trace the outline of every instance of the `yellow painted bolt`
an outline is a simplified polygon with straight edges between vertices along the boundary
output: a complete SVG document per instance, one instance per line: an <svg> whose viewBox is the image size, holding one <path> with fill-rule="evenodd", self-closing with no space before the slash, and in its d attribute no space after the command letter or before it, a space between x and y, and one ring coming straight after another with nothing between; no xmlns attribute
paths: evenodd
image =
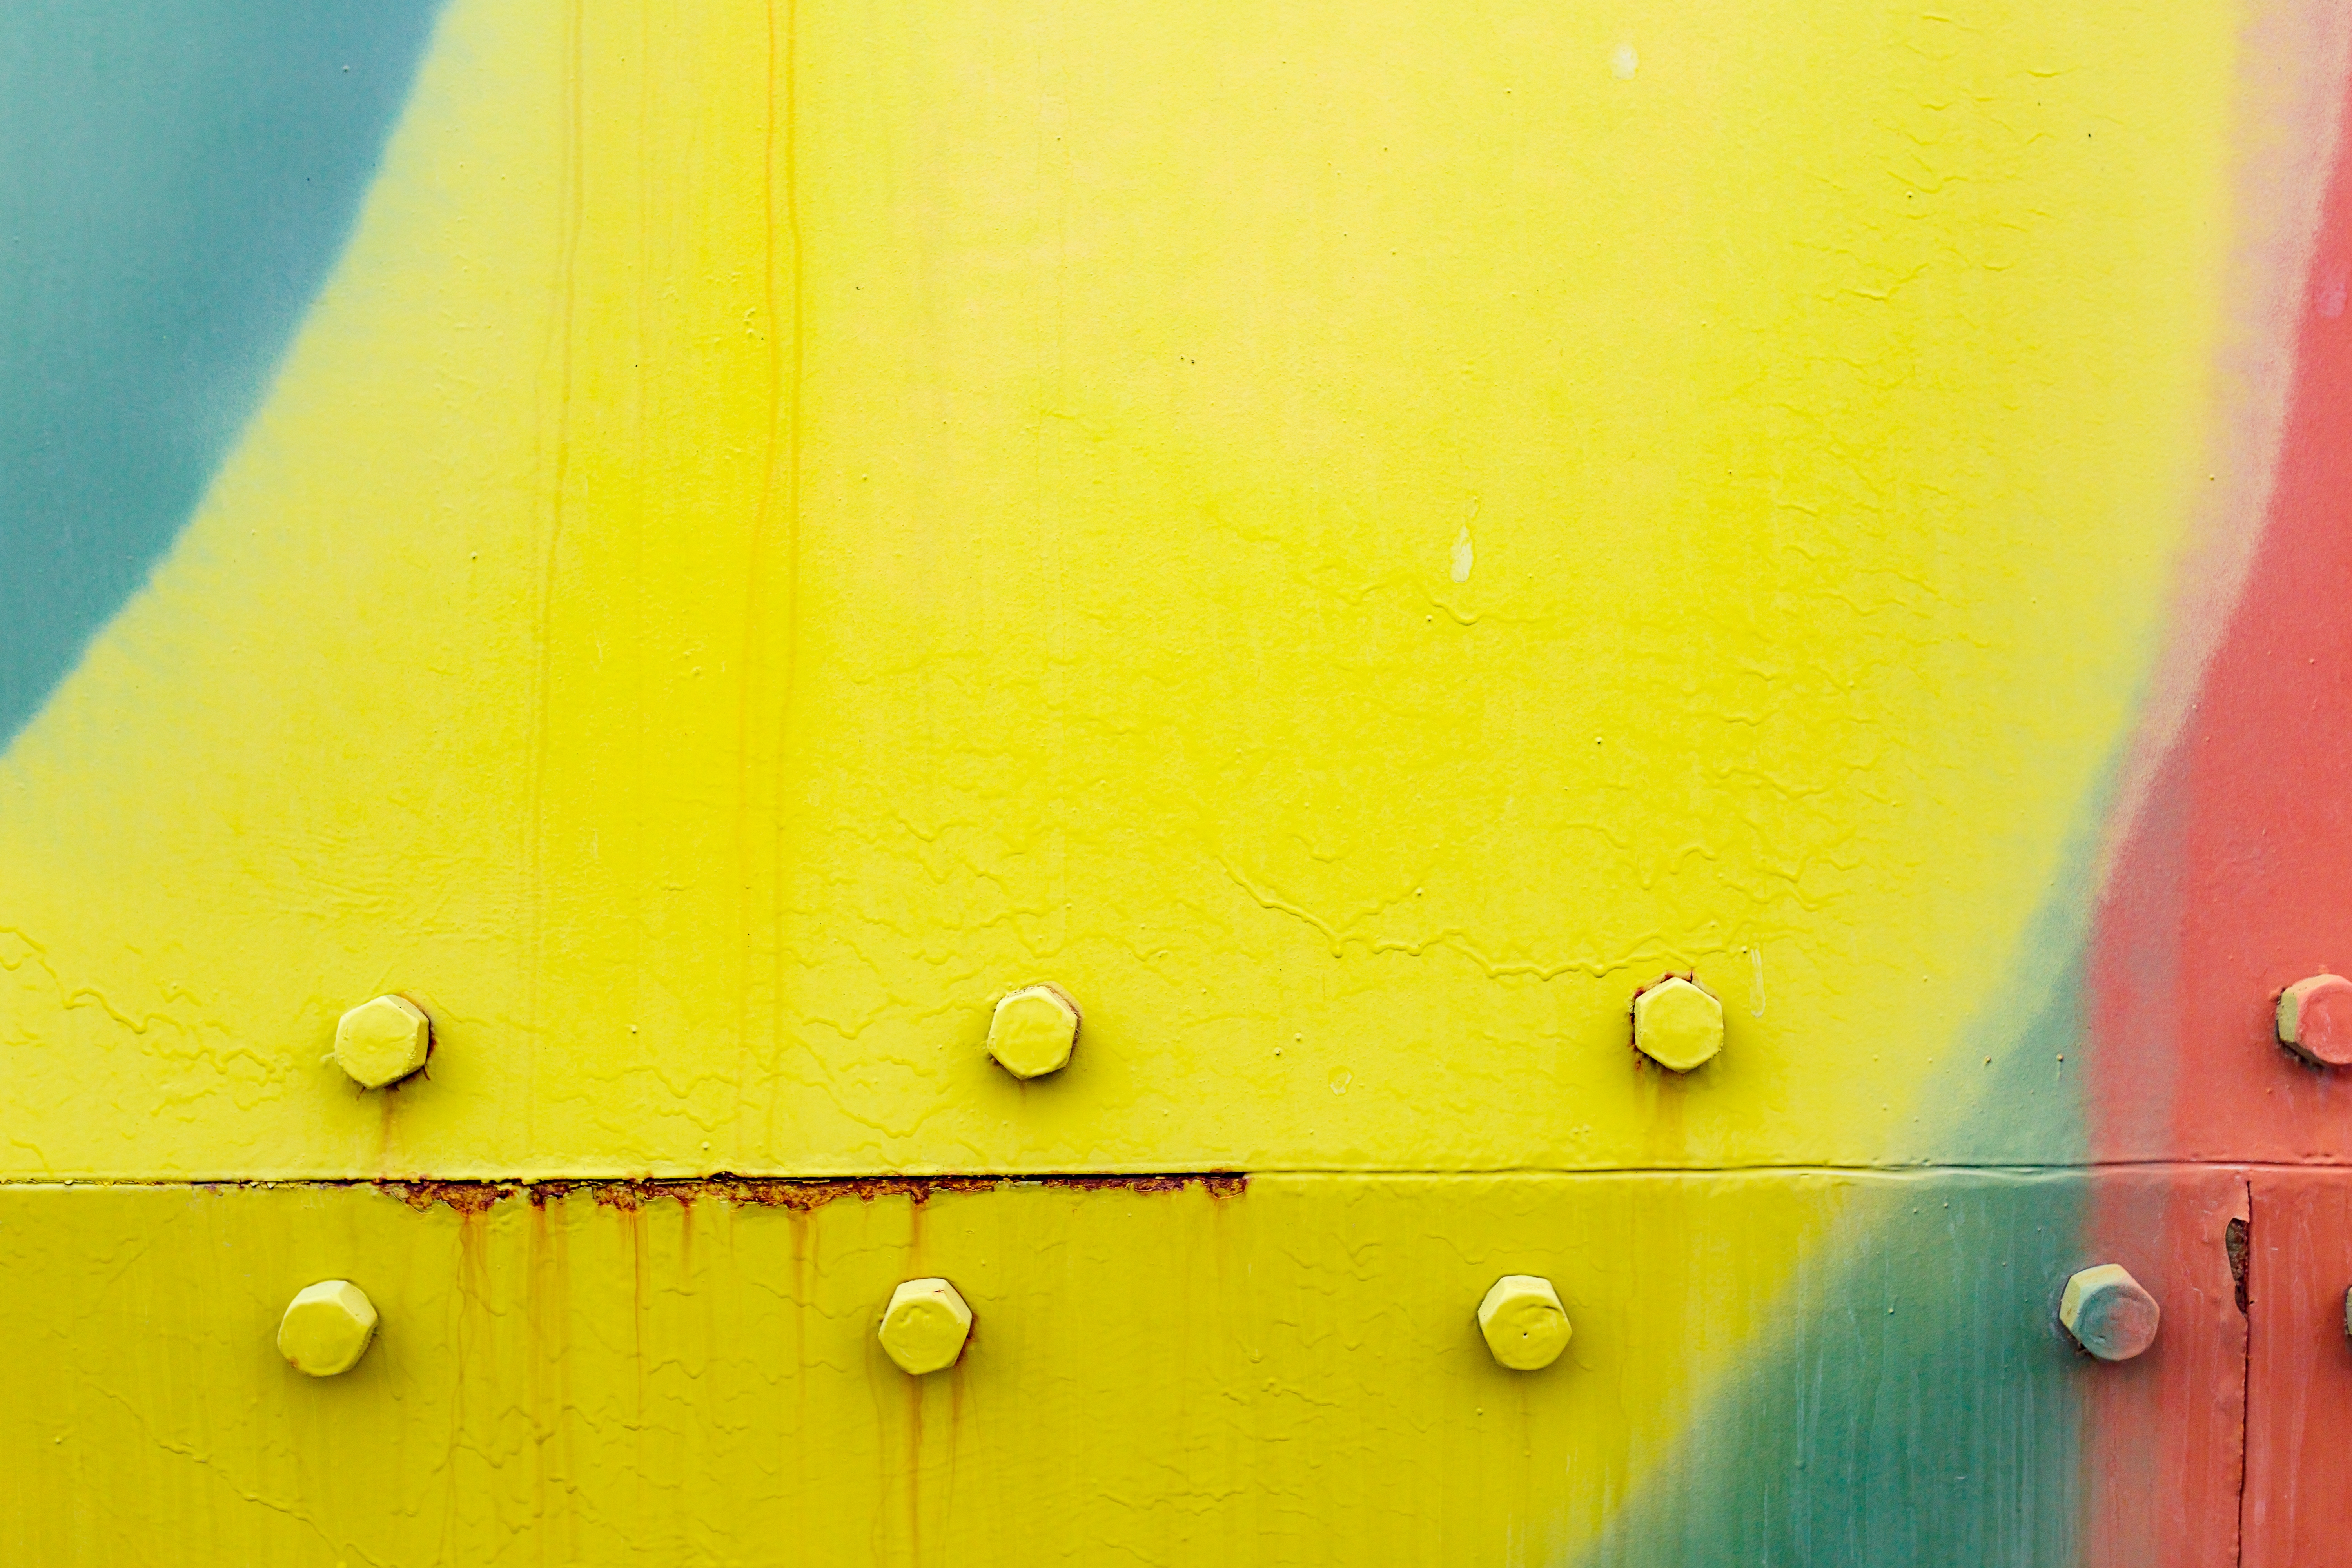
<svg viewBox="0 0 2352 1568"><path fill-rule="evenodd" d="M387 994L373 998L346 1012L339 1021L335 1040L335 1059L347 1074L366 1089L387 1087L425 1066L433 1036L428 1015L404 997Z"/></svg>
<svg viewBox="0 0 2352 1568"><path fill-rule="evenodd" d="M1067 1065L1074 1050L1081 1023L1081 1013L1072 997L1054 984L1039 984L1012 993L999 1001L992 1016L988 1042L989 1054L1016 1079L1030 1079L1057 1071Z"/></svg>
<svg viewBox="0 0 2352 1568"><path fill-rule="evenodd" d="M2122 1266L2108 1263L2080 1270L2068 1279L2058 1310L2062 1324L2083 1349L2105 1362L2128 1360L2147 1351L2157 1336L2160 1317L2159 1304Z"/></svg>
<svg viewBox="0 0 2352 1568"><path fill-rule="evenodd" d="M896 1287L883 1315L877 1333L885 1352L902 1371L913 1375L923 1375L952 1366L961 1356L974 1319L971 1310L950 1281L939 1277L907 1280Z"/></svg>
<svg viewBox="0 0 2352 1568"><path fill-rule="evenodd" d="M1548 1278L1507 1274L1496 1281L1480 1303L1475 1315L1479 1329L1497 1363L1515 1371L1538 1371L1554 1363L1570 1341L1573 1330L1555 1289Z"/></svg>
<svg viewBox="0 0 2352 1568"><path fill-rule="evenodd" d="M285 1310L277 1335L278 1349L297 1370L315 1377L333 1376L348 1370L362 1357L379 1323L377 1311L364 1292L351 1281L336 1279L319 1282L299 1290Z"/></svg>
<svg viewBox="0 0 2352 1568"><path fill-rule="evenodd" d="M1637 1049L1658 1064L1676 1072L1688 1072L1707 1062L1722 1049L1725 1016L1719 1000L1692 981L1675 975L1638 993L1634 1002L1634 1037Z"/></svg>

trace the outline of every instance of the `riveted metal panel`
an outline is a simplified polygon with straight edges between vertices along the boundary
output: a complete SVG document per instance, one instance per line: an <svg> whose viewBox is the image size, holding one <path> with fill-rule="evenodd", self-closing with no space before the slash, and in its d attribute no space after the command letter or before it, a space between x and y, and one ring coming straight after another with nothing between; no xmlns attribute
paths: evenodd
<svg viewBox="0 0 2352 1568"><path fill-rule="evenodd" d="M1867 5L1360 8L1347 26L1254 7L458 4L446 10L347 249L181 539L10 746L3 773L7 1170L24 1177L1561 1167L2072 1156L2084 1062L2063 1055L2103 812L2170 638L2178 561L2263 472L2266 426L2224 368L2279 346L2308 246L2309 184L2245 159L2327 134L2325 54L2280 47L2241 68L2232 5L2022 6L1969 24ZM431 1075L380 1100L352 1092L325 1058L337 1015L382 990L427 1005L439 1032ZM1685 1084L1633 1070L1626 1007L1667 972L1693 972L1729 1009L1722 1058ZM1042 979L1087 1009L1076 1061L1050 1087L1004 1082L981 1049L992 1001Z"/></svg>
<svg viewBox="0 0 2352 1568"><path fill-rule="evenodd" d="M25 1288L0 1294L15 1415L0 1430L0 1535L14 1560L49 1563L1101 1562L1355 1563L1506 1559L1641 1565L1699 1561L2052 1563L2092 1542L2168 1541L2200 1510L2235 1520L2234 1408L2168 1400L2182 1378L2235 1380L2243 1334L2182 1308L2197 1277L2156 1257L2132 1259L2171 1311L2158 1352L2108 1368L2075 1352L2051 1316L2057 1282L2085 1256L2084 1212L2148 1176L1790 1173L1276 1178L1143 1185L983 1184L928 1193L809 1184L525 1193L363 1187L8 1189L0 1193L0 1266ZM326 1277L359 1283L383 1316L374 1346L342 1377L304 1378L271 1348L271 1326L294 1290ZM882 1355L874 1328L895 1281L946 1276L977 1314L972 1337L951 1372L909 1379ZM1508 1271L1553 1279L1575 1331L1564 1358L1536 1373L1498 1368L1472 1320L1482 1291ZM2205 1439L2194 1461L2097 1470L2084 1461L2094 1444L2187 1424Z"/></svg>

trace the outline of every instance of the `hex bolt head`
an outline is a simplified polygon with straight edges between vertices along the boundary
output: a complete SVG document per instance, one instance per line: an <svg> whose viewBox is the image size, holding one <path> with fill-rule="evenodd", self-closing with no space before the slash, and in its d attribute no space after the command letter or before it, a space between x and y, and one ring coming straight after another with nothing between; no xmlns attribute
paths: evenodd
<svg viewBox="0 0 2352 1568"><path fill-rule="evenodd" d="M334 1052L336 1060L347 1074L365 1089L385 1088L424 1067L431 1046L432 1027L428 1015L404 997L386 994L346 1011L337 1026Z"/></svg>
<svg viewBox="0 0 2352 1568"><path fill-rule="evenodd" d="M2276 1035L2282 1044L2315 1065L2334 1067L2352 1065L2352 981L2328 973L2295 982L2280 995L2276 1010Z"/></svg>
<svg viewBox="0 0 2352 1568"><path fill-rule="evenodd" d="M877 1333L884 1351L899 1368L910 1375L923 1375L953 1366L961 1356L973 1321L972 1311L950 1282L941 1277L905 1280L896 1288L882 1316Z"/></svg>
<svg viewBox="0 0 2352 1568"><path fill-rule="evenodd" d="M2076 1342L2092 1355L2107 1362L2128 1360L2147 1351L2157 1336L2161 1310L2156 1300L2121 1265L2105 1264L2080 1270L2068 1278L2059 1307L2059 1320Z"/></svg>
<svg viewBox="0 0 2352 1568"><path fill-rule="evenodd" d="M379 1321L378 1313L365 1293L349 1280L332 1279L313 1284L298 1292L284 1312L277 1335L278 1348L290 1364L306 1374L321 1378L340 1374L356 1364L369 1346Z"/></svg>
<svg viewBox="0 0 2352 1568"><path fill-rule="evenodd" d="M1476 1319L1481 1332L1496 1363L1508 1369L1524 1372L1540 1370L1557 1360L1571 1339L1572 1326L1551 1282L1544 1277L1508 1274L1496 1280L1477 1307Z"/></svg>
<svg viewBox="0 0 2352 1568"><path fill-rule="evenodd" d="M1725 1016L1719 1000L1690 980L1672 976L1639 993L1633 1003L1634 1039L1638 1050L1656 1063L1675 1072L1688 1072L1708 1062L1722 1049Z"/></svg>
<svg viewBox="0 0 2352 1568"><path fill-rule="evenodd" d="M988 1052L1006 1071L1022 1079L1031 1079L1060 1070L1070 1061L1081 1025L1081 1012L1073 999L1057 986L1041 983L1012 993L996 1004L988 1037Z"/></svg>

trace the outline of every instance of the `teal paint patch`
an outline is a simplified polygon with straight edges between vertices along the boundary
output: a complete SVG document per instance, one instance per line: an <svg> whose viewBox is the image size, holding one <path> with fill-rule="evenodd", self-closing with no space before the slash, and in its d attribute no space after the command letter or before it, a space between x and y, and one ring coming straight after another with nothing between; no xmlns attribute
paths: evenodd
<svg viewBox="0 0 2352 1568"><path fill-rule="evenodd" d="M2091 1159L2092 1065L2088 1050L2089 973L2101 845L2115 805L2126 742L2108 762L2081 806L2063 846L2052 886L2020 935L2001 983L1958 1034L1952 1057L1932 1068L1919 1099L1920 1115L1940 1122L1924 1146L1951 1149L1955 1164L2034 1168L2079 1165Z"/></svg>
<svg viewBox="0 0 2352 1568"><path fill-rule="evenodd" d="M429 39L439 0L16 0L0 9L0 740L18 731L170 544L262 394L284 349L340 253Z"/></svg>
<svg viewBox="0 0 2352 1568"><path fill-rule="evenodd" d="M2021 935L2003 985L1929 1077L1921 1105L1948 1120L1947 1140L1991 1169L1853 1175L1861 1194L1832 1235L1802 1261L1779 1305L1780 1327L1759 1337L1752 1370L1715 1392L1692 1416L1672 1462L1616 1513L1589 1568L1661 1568L1717 1563L1757 1568L2051 1567L2077 1561L2083 1498L2079 1456L2083 1360L2055 1322L2057 1291L2076 1267L2092 1194L2086 1173L2047 1169L2087 1161L2086 962L2098 836L2114 792L2103 783L2071 837L2053 890Z"/></svg>
<svg viewBox="0 0 2352 1568"><path fill-rule="evenodd" d="M2083 1498L2079 1451L2084 1361L2054 1323L2055 1289L2078 1258L2090 1182L2082 1173L1967 1172L1855 1176L1868 1190L1832 1244L1801 1266L1782 1300L1783 1327L1759 1344L1757 1367L1701 1407L1667 1469L1629 1500L1588 1561L1592 1568L1677 1568L1717 1563L1749 1568L2047 1568L2077 1561Z"/></svg>
<svg viewBox="0 0 2352 1568"><path fill-rule="evenodd" d="M2021 985L2016 1005L2032 1010L1996 1046L1975 1031L1963 1035L1958 1060L1932 1076L1927 1098L1930 1103L1969 1108L1953 1129L1948 1146L1964 1150L1966 1162L1991 1166L2048 1166L2078 1164L2089 1160L2090 1062L2084 1043L2087 957L2079 934L2055 931L2038 921L2026 944L2072 942L2045 950L2058 967L2043 980Z"/></svg>

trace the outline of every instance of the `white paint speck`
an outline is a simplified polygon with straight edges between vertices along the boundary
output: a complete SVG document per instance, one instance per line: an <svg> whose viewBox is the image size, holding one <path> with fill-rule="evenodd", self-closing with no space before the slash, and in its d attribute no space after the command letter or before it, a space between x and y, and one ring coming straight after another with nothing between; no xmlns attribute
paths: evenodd
<svg viewBox="0 0 2352 1568"><path fill-rule="evenodd" d="M1611 68L1614 76L1620 79L1632 79L1639 68L1639 55L1631 43L1622 43L1612 52Z"/></svg>
<svg viewBox="0 0 2352 1568"><path fill-rule="evenodd" d="M1760 1017L1764 1015L1766 1003L1763 964L1760 948L1751 947L1748 950L1751 963L1751 991L1750 1010L1753 1016Z"/></svg>
<svg viewBox="0 0 2352 1568"><path fill-rule="evenodd" d="M1468 524L1465 521L1452 548L1451 558L1451 578L1454 584L1465 584L1470 577L1474 563L1474 546Z"/></svg>

